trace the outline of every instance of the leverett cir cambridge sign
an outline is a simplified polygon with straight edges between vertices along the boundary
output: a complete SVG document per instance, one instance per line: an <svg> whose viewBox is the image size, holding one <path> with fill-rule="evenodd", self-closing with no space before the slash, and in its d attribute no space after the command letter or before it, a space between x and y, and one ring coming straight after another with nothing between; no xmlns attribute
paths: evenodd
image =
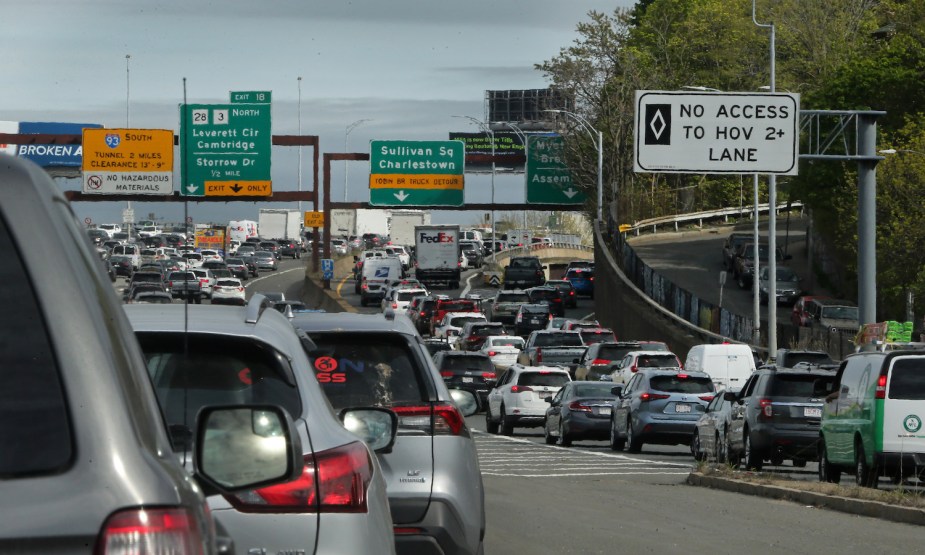
<svg viewBox="0 0 925 555"><path fill-rule="evenodd" d="M370 204L378 206L462 206L464 201L465 148L462 141L453 140L449 141L370 141Z"/></svg>
<svg viewBox="0 0 925 555"><path fill-rule="evenodd" d="M634 170L638 172L691 173L751 173L796 175L798 168L799 113L799 95L771 93L735 93L648 91L636 91Z"/></svg>

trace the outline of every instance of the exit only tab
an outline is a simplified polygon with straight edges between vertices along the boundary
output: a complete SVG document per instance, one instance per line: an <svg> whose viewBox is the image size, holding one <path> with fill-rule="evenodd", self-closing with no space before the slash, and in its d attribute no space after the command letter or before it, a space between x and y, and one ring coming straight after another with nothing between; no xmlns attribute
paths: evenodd
<svg viewBox="0 0 925 555"><path fill-rule="evenodd" d="M205 181L205 196L268 196L272 195L272 181L238 181L234 182L218 181Z"/></svg>

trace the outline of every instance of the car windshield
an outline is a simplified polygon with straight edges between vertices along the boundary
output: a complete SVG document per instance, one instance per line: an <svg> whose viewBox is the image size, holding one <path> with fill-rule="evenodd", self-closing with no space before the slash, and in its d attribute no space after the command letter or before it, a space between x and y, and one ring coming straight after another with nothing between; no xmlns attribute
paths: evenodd
<svg viewBox="0 0 925 555"><path fill-rule="evenodd" d="M565 347L572 346L583 346L583 345L580 335L576 333L541 333L535 338L534 345L538 347L561 346Z"/></svg>
<svg viewBox="0 0 925 555"><path fill-rule="evenodd" d="M714 387L712 381L709 377L696 377L683 374L678 374L667 376L653 376L650 380L650 388L654 390L670 393L687 393L691 394L702 393L709 393L714 391Z"/></svg>
<svg viewBox="0 0 925 555"><path fill-rule="evenodd" d="M540 371L528 371L520 374L517 380L518 385L533 386L561 387L570 381L568 374L562 372Z"/></svg>
<svg viewBox="0 0 925 555"><path fill-rule="evenodd" d="M822 312L822 317L835 319L858 320L858 307L834 306L829 307L823 307Z"/></svg>

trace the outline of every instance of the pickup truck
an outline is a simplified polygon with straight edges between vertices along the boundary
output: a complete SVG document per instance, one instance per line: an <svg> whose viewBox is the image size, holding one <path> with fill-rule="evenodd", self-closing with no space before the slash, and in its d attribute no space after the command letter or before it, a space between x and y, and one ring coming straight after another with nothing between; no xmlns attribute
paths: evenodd
<svg viewBox="0 0 925 555"><path fill-rule="evenodd" d="M587 348L582 341L579 331L538 330L531 333L527 339L524 348L518 358L518 362L526 366L560 366L568 368L573 377L577 367Z"/></svg>
<svg viewBox="0 0 925 555"><path fill-rule="evenodd" d="M497 292L490 305L490 321L499 322L506 324L513 324L519 308L523 304L531 302L529 297L525 291L519 290L502 291Z"/></svg>
<svg viewBox="0 0 925 555"><path fill-rule="evenodd" d="M547 267L542 265L538 257L512 257L507 267L505 267L503 279L503 285L505 289L518 288L524 289L544 285L546 280L544 271Z"/></svg>
<svg viewBox="0 0 925 555"><path fill-rule="evenodd" d="M202 292L201 283L198 277L192 272L177 271L179 272L172 272L168 275L167 284L169 290L173 298L188 298L196 304L201 304L202 296Z"/></svg>

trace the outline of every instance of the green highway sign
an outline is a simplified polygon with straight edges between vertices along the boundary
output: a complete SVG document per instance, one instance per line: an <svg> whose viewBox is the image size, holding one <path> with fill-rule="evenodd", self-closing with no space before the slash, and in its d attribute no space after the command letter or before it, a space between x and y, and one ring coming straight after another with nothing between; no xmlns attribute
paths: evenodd
<svg viewBox="0 0 925 555"><path fill-rule="evenodd" d="M267 196L272 194L271 169L271 147L272 139L270 109L270 104L193 104L181 106L181 155L183 159L181 166L181 194L189 196Z"/></svg>
<svg viewBox="0 0 925 555"><path fill-rule="evenodd" d="M561 136L537 136L529 135L527 139L527 153L525 170L526 182L526 204L583 204L586 200L586 195L574 186L570 171L565 162L564 149L564 143Z"/></svg>
<svg viewBox="0 0 925 555"><path fill-rule="evenodd" d="M244 103L247 104L270 104L272 95L271 91L230 91L230 102L236 104Z"/></svg>
<svg viewBox="0 0 925 555"><path fill-rule="evenodd" d="M370 152L370 204L377 206L462 206L464 202L464 179L465 149L462 141L371 141Z"/></svg>

